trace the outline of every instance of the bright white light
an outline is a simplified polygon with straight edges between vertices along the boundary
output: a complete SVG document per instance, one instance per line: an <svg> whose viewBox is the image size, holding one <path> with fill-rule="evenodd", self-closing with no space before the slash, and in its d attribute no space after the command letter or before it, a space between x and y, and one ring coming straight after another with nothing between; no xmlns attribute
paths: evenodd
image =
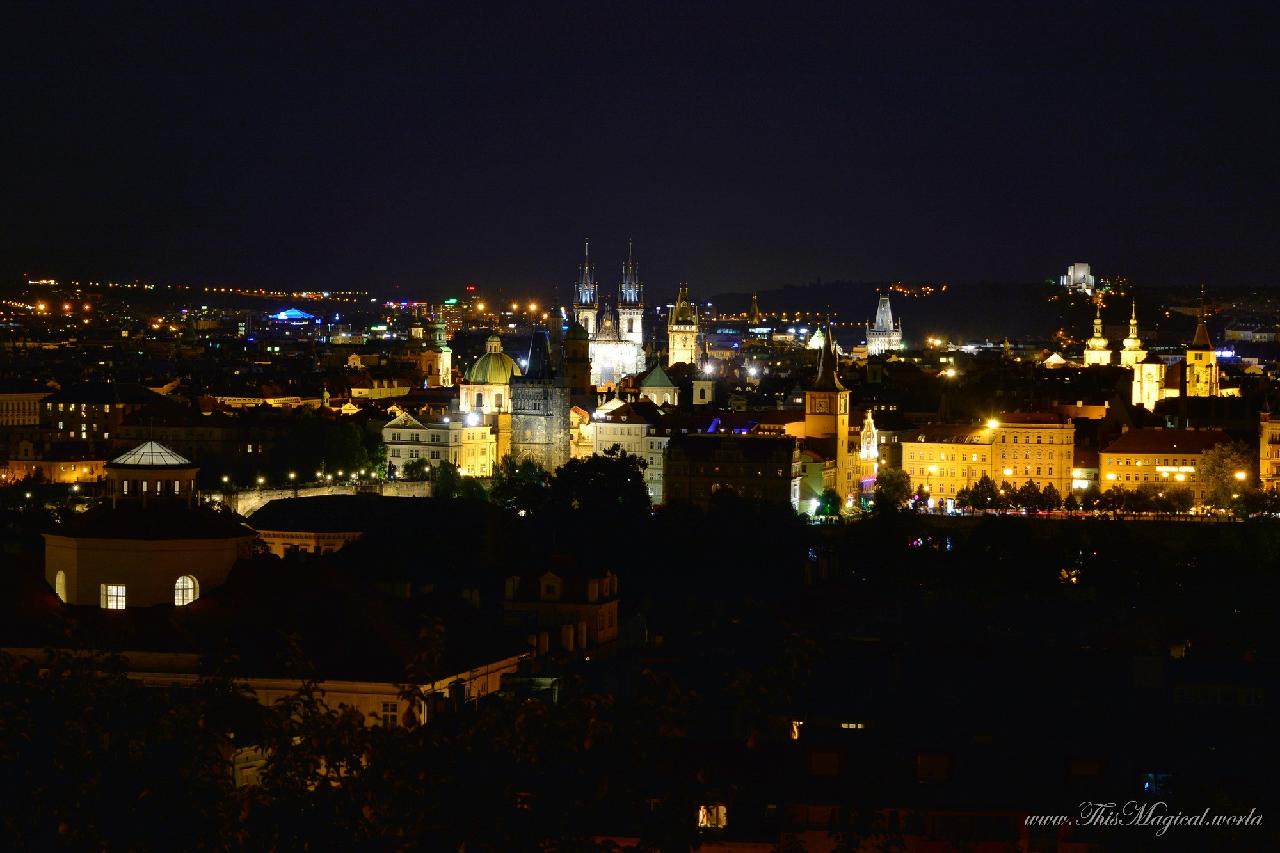
<svg viewBox="0 0 1280 853"><path fill-rule="evenodd" d="M759 372L758 368L753 366L748 368L748 375L752 377L758 376Z"/></svg>
<svg viewBox="0 0 1280 853"><path fill-rule="evenodd" d="M466 414L465 423L468 426L477 426L480 422L480 415L474 412Z"/></svg>

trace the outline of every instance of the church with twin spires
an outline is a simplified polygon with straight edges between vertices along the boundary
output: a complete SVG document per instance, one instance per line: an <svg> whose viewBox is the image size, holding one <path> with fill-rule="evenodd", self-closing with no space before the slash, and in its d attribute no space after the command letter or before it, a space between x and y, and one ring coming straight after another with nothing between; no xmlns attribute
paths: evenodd
<svg viewBox="0 0 1280 853"><path fill-rule="evenodd" d="M623 377L643 373L646 368L646 355L644 347L644 295L631 242L628 242L628 256L623 265L622 278L617 291L616 305L607 299L601 305L587 239L574 293L573 320L586 331L589 342L591 384L597 386L616 384Z"/></svg>

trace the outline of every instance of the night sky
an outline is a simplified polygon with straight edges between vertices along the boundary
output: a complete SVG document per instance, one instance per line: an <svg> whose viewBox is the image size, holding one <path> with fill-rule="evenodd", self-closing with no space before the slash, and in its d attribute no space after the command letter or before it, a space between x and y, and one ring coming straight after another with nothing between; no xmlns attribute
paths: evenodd
<svg viewBox="0 0 1280 853"><path fill-rule="evenodd" d="M568 290L587 234L604 284L617 281L627 236L634 234L643 277L655 296L669 296L680 278L707 294L814 280L1043 281L1079 259L1142 284L1272 284L1280 267L1280 78L1268 4L1011 4L591 4L567 10L540 3L513 8L461 3L432 7L180 3L145 4L8 4L0 14L3 177L0 268L7 283L23 274L302 288L366 288L434 296L474 281L483 288Z"/></svg>

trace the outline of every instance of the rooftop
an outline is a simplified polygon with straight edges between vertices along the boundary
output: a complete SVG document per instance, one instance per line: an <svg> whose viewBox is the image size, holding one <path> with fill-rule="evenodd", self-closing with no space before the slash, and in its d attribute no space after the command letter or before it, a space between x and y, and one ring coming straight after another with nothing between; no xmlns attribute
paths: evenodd
<svg viewBox="0 0 1280 853"><path fill-rule="evenodd" d="M1102 453L1202 453L1218 445L1229 444L1233 441L1226 432L1221 430L1180 430L1158 429L1134 429L1123 434L1104 449Z"/></svg>
<svg viewBox="0 0 1280 853"><path fill-rule="evenodd" d="M162 467L193 467L193 463L189 460L155 441L148 441L112 460L109 464L113 466L147 467L151 468Z"/></svg>

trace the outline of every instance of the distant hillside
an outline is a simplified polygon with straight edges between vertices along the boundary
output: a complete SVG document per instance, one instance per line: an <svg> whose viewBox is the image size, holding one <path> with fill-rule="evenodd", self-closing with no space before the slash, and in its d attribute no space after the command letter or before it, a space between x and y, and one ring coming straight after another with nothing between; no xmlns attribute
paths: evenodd
<svg viewBox="0 0 1280 853"><path fill-rule="evenodd" d="M1061 288L1043 283L982 283L949 285L944 293L939 287L929 296L890 292L888 283L836 281L793 286L758 293L762 311L834 311L840 321L863 322L874 318L879 294L888 291L895 318L900 318L908 345L917 345L929 334L961 339L1048 338L1061 327L1087 333L1092 310L1086 297L1068 296ZM722 311L746 311L750 304L750 293L725 293L714 296L714 304Z"/></svg>

